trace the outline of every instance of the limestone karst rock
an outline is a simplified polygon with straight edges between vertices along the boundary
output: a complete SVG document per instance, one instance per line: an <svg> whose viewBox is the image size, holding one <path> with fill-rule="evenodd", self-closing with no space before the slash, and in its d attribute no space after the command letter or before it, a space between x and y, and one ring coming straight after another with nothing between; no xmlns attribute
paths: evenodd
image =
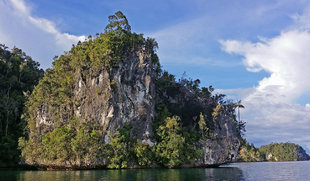
<svg viewBox="0 0 310 181"><path fill-rule="evenodd" d="M200 157L183 164L183 166L212 166L236 160L241 138L240 124L236 119L235 112L236 104L225 101L221 95L211 95L212 89L198 88L198 82L186 80L176 82L173 76L168 75L171 79L165 79L167 72L161 72L161 68L155 51L157 44L154 39L144 38L142 34L131 33L126 17L119 13L110 17L110 25L106 31L94 38L91 37L83 43L79 43L63 55L55 59L53 68L46 71L45 76L35 88L27 104L27 110L25 116L29 130L29 140L21 139L22 156L26 164L65 167L81 167L85 168L104 167L112 160L103 154L106 149L105 145L111 142L112 134L125 126L130 126L130 137L151 147L156 145L155 132L159 122L158 117L160 113L157 108L162 105L170 112L170 117L175 115L181 117L182 136L189 138L194 137L190 144L194 149L201 150ZM121 167L135 166L134 162L121 155L118 159L122 159ZM200 115L205 118L206 129L199 131L198 120ZM127 143L122 143L124 148L129 147Z"/></svg>

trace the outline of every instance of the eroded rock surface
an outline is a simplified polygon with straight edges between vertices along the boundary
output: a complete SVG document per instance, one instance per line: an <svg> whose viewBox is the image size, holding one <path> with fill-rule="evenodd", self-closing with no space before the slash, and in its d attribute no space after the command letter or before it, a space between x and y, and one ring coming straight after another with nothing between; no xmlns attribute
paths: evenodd
<svg viewBox="0 0 310 181"><path fill-rule="evenodd" d="M101 125L104 133L113 132L128 123L133 127L132 133L140 140L153 144L150 138L152 135L152 122L154 118L155 92L154 76L153 66L151 62L151 55L142 50L131 54L124 60L119 62L116 68L111 71L104 68L96 75L91 77L83 77L83 73L77 72L74 79L73 98L74 105L66 110L62 110L61 115L63 123L67 122L74 116L81 121L90 124L96 123ZM49 112L48 107L42 104L38 110L36 118L36 125L37 129L42 131L41 135L53 129L55 125L54 121L55 115ZM110 142L107 136L106 142Z"/></svg>

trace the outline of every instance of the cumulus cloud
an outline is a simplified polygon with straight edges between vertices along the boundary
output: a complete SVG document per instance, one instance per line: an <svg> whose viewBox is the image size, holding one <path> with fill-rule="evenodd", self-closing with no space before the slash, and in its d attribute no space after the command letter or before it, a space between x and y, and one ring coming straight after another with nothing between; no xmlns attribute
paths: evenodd
<svg viewBox="0 0 310 181"><path fill-rule="evenodd" d="M247 70L252 72L265 71L270 75L260 80L258 85L246 94L241 95L244 104L246 108L243 112L243 117L247 122L247 138L255 143L262 144L267 144L271 142L287 141L296 142L310 147L310 136L309 132L310 126L310 113L309 104L304 106L296 103L297 99L305 95L309 95L310 89L309 77L310 77L310 31L300 26L295 26L295 29L291 29L280 33L279 35L269 39L261 37L260 41L254 43L250 42L245 42L234 40L220 40L223 50L231 54L237 54L243 56L243 63ZM301 16L296 19L304 19Z"/></svg>
<svg viewBox="0 0 310 181"><path fill-rule="evenodd" d="M259 82L259 85L256 89L255 94L253 94L249 97L247 99L251 100L263 97L269 101L267 102L291 102L303 94L310 90L310 85L308 82L308 78L310 75L310 51L308 51L310 46L310 33L306 31L291 31L287 32L282 32L279 36L256 43L242 42L234 40L221 41L224 49L226 52L239 54L244 56L243 63L249 71L257 72L263 70L271 74Z"/></svg>
<svg viewBox="0 0 310 181"><path fill-rule="evenodd" d="M69 50L72 45L79 41L85 40L86 36L78 36L72 35L68 33L64 33L57 29L56 25L51 21L45 18L37 17L32 16L32 10L30 6L26 4L24 0L4 0L0 2L0 43L5 44L10 47L16 46L16 47L20 48L37 61L39 61L43 68L47 68L51 66L52 58L56 55L62 54L65 51Z"/></svg>

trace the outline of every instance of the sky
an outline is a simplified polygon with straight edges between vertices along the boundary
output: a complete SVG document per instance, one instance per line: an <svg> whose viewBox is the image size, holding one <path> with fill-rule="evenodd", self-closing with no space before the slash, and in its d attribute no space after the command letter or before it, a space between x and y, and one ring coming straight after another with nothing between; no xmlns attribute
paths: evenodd
<svg viewBox="0 0 310 181"><path fill-rule="evenodd" d="M52 67L53 57L70 50L71 46L79 41L83 41L89 35L94 35L103 31L108 22L107 17L120 10L125 14L134 32L142 33L146 36L155 38L159 44L158 54L163 68L173 74L179 79L185 71L188 78L201 79L201 86L207 86L212 85L218 93L225 93L229 99L236 101L241 99L245 109L241 109L241 117L246 123L246 139L257 146L268 144L272 142L291 142L301 144L309 153L310 147L310 13L310 0L258 0L254 1L242 0L135 0L88 0L55 0L51 1L33 0L0 0L0 43L4 44L10 48L16 47L20 48L41 64L44 69Z"/></svg>

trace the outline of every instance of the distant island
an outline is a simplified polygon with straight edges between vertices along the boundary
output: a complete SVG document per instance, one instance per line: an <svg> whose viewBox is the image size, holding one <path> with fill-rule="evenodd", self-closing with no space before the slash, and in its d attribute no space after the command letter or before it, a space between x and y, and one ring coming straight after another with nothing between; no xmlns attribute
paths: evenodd
<svg viewBox="0 0 310 181"><path fill-rule="evenodd" d="M239 152L238 161L249 162L271 161L302 161L309 160L310 158L310 157L303 148L299 145L292 143L274 143L266 145L264 145L258 148L256 148L253 144L251 145L246 141L244 140Z"/></svg>

